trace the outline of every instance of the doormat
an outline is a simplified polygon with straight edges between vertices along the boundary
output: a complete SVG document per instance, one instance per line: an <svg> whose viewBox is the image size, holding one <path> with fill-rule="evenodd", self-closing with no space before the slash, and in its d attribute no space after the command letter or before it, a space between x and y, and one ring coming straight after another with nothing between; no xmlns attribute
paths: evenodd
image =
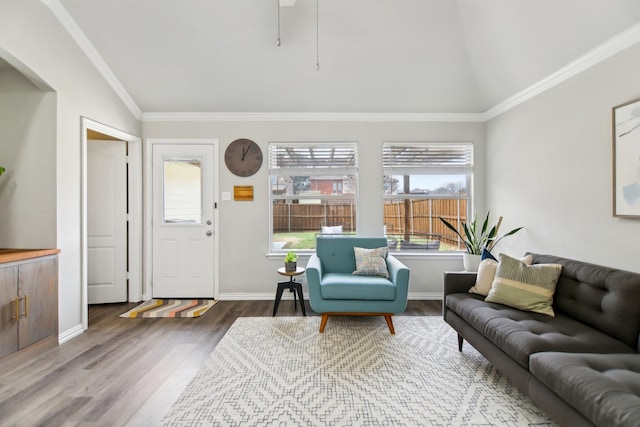
<svg viewBox="0 0 640 427"><path fill-rule="evenodd" d="M217 302L217 300L205 299L152 299L145 302L139 306L119 316L125 318L183 318L198 317L202 315Z"/></svg>

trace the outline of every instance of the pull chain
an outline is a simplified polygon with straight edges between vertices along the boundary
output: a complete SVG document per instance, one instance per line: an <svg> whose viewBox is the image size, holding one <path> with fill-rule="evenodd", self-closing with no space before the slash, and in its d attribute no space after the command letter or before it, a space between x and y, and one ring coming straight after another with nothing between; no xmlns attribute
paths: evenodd
<svg viewBox="0 0 640 427"><path fill-rule="evenodd" d="M277 46L279 46L281 45L280 32L280 0L276 0L277 6L277 19L278 29Z"/></svg>
<svg viewBox="0 0 640 427"><path fill-rule="evenodd" d="M316 71L319 71L320 67L319 60L319 6L319 2L320 1L316 0L316 61Z"/></svg>

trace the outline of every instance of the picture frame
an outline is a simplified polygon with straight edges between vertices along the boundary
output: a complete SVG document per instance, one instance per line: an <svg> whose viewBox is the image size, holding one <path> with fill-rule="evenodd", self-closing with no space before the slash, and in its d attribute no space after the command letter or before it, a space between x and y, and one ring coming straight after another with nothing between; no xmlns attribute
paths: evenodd
<svg viewBox="0 0 640 427"><path fill-rule="evenodd" d="M640 218L640 98L612 107L613 151L613 217Z"/></svg>

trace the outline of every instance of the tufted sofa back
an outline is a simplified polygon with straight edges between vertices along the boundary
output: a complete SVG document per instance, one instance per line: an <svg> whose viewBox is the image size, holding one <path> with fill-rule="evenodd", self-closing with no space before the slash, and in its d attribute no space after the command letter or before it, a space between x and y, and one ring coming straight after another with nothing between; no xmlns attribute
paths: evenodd
<svg viewBox="0 0 640 427"><path fill-rule="evenodd" d="M355 257L353 249L354 246L370 249L387 246L387 241L385 237L370 237L342 236L326 237L318 236L316 239L316 253L320 259L322 264L323 273L352 273L355 269Z"/></svg>
<svg viewBox="0 0 640 427"><path fill-rule="evenodd" d="M636 350L640 350L640 274L549 255L532 254L534 264L549 263L562 264L563 268L556 289L554 297L554 310L570 316L603 332L620 340Z"/></svg>

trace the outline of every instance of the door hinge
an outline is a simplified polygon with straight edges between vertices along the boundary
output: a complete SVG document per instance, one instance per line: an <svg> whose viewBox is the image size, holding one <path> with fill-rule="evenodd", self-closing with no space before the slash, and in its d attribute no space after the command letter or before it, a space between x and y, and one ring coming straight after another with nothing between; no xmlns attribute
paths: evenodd
<svg viewBox="0 0 640 427"><path fill-rule="evenodd" d="M130 162L130 156L128 155L125 156L126 160L126 164L129 164Z"/></svg>
<svg viewBox="0 0 640 427"><path fill-rule="evenodd" d="M130 278L130 274L128 270L126 273L126 279L129 280Z"/></svg>
<svg viewBox="0 0 640 427"><path fill-rule="evenodd" d="M217 202L214 202L214 209L217 209Z"/></svg>

